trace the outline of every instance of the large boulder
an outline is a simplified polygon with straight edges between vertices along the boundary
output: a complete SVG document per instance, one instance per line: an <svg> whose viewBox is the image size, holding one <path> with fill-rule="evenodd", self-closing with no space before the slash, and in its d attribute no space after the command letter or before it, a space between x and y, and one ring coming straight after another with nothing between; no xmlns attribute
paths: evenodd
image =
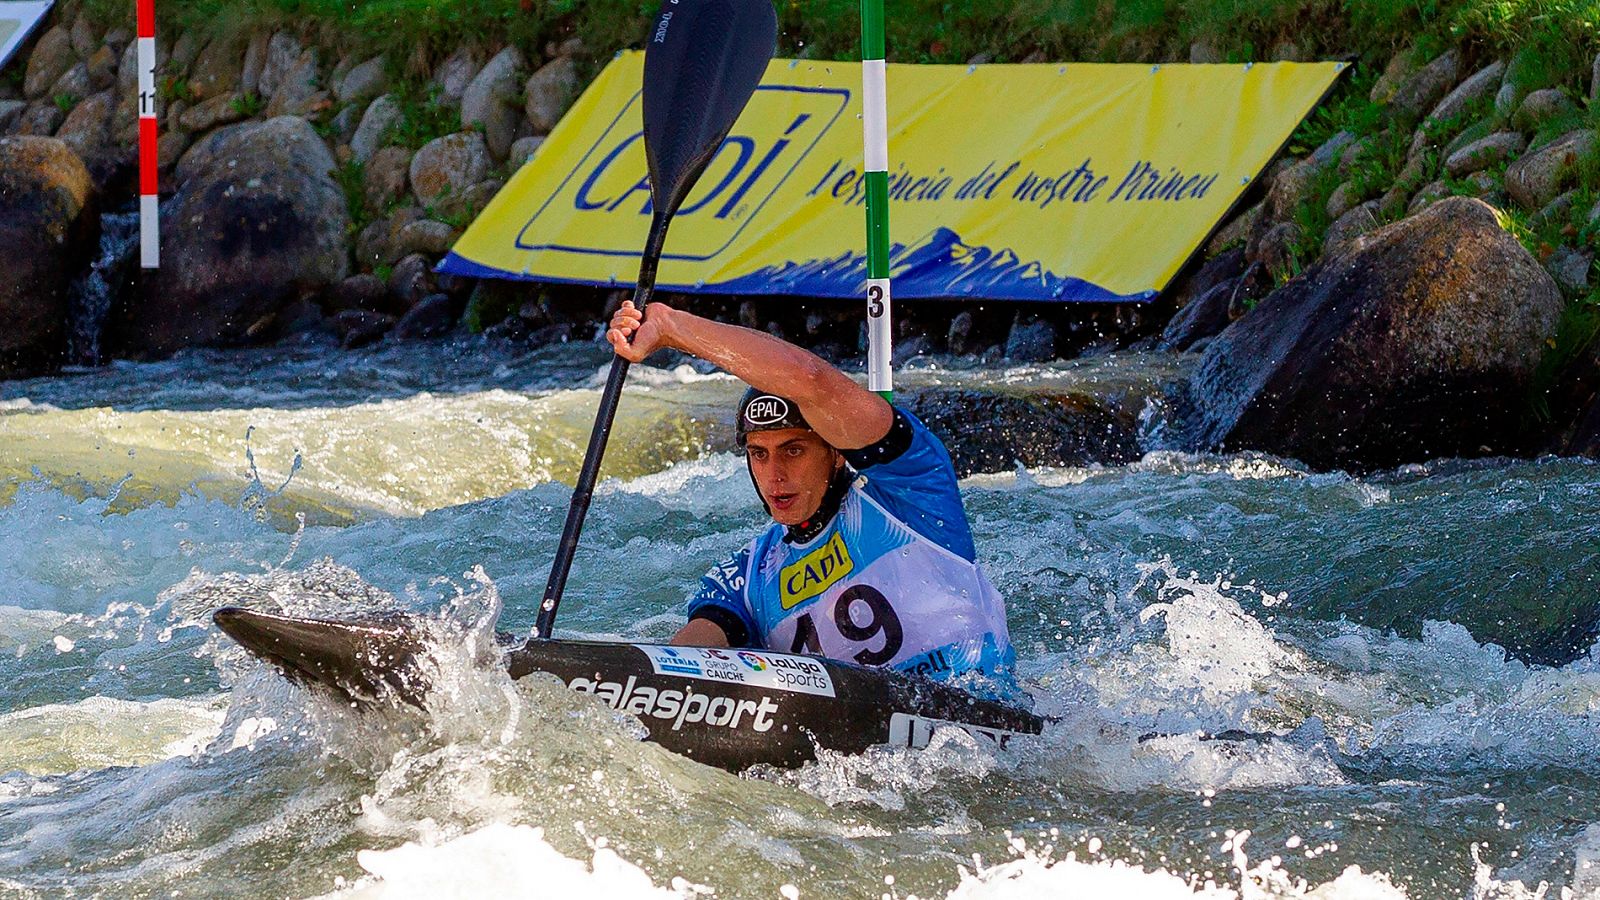
<svg viewBox="0 0 1600 900"><path fill-rule="evenodd" d="M115 353L140 356L161 356L190 345L227 345L274 338L277 314L302 296L324 290L349 274L345 237L350 221L344 195L330 175L336 164L326 146L306 120L287 116L224 127L195 144L180 161L175 176L178 191L162 208L163 259L157 286L119 308L109 337Z"/></svg>
<svg viewBox="0 0 1600 900"><path fill-rule="evenodd" d="M942 438L960 477L980 472L1008 472L1020 463L1026 466L1081 466L1095 463L1118 464L1139 458L1135 412L1088 393L1044 392L1011 395L976 392L952 388L930 388L908 392L900 400Z"/></svg>
<svg viewBox="0 0 1600 900"><path fill-rule="evenodd" d="M8 248L7 276L0 281L0 357L0 377L18 377L48 372L59 366L66 348L68 317L67 283L89 254L97 225L90 175L82 162L64 142L54 138L25 136L0 139L0 244Z"/></svg>
<svg viewBox="0 0 1600 900"><path fill-rule="evenodd" d="M1189 441L1197 449L1258 449L1303 460L1313 466L1369 470L1441 456L1470 456L1523 451L1529 437L1520 433L1531 378L1559 318L1563 301L1551 278L1521 244L1501 228L1495 210L1480 201L1459 197L1442 200L1415 216L1366 235L1268 297L1211 343L1190 382Z"/></svg>

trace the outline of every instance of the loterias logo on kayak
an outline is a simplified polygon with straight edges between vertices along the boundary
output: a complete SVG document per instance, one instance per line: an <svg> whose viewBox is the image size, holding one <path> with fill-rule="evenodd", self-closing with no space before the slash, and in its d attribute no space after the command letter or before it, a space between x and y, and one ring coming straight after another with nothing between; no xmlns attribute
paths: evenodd
<svg viewBox="0 0 1600 900"><path fill-rule="evenodd" d="M647 655L655 672L661 674L831 697L835 696L832 679L824 665L812 658L775 653L699 648L635 645Z"/></svg>
<svg viewBox="0 0 1600 900"><path fill-rule="evenodd" d="M599 696L614 710L671 721L671 730L679 730L686 724L704 723L709 725L731 728L747 727L757 732L769 731L774 723L771 716L778 711L778 704L768 696L758 700L717 697L688 690L662 689L639 684L636 676L629 676L625 684L579 677L567 683L570 690Z"/></svg>

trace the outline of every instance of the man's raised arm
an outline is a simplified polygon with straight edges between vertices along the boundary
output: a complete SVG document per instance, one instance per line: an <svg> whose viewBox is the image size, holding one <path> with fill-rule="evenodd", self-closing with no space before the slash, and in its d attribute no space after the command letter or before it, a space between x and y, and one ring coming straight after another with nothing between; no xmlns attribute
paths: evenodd
<svg viewBox="0 0 1600 900"><path fill-rule="evenodd" d="M627 300L613 317L606 336L618 354L633 362L641 362L659 348L673 348L709 361L755 388L795 400L807 422L825 442L843 451L870 446L887 435L895 418L891 406L878 395L871 393L817 355L760 331L711 321L657 302L650 304L645 316Z"/></svg>

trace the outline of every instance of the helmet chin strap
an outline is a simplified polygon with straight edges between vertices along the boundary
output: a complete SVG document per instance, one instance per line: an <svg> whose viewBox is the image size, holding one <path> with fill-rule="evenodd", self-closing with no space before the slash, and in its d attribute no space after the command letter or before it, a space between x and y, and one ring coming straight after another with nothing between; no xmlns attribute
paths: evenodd
<svg viewBox="0 0 1600 900"><path fill-rule="evenodd" d="M800 523L786 526L785 542L798 544L809 541L819 535L837 512L853 478L853 474L840 455L833 475L817 509ZM747 472L758 497L769 516L773 513L754 476L753 467L746 455Z"/></svg>

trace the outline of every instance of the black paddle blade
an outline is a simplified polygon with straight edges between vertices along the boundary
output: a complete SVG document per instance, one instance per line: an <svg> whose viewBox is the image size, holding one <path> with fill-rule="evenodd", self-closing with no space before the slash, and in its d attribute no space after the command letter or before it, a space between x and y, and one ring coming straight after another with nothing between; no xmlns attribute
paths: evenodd
<svg viewBox="0 0 1600 900"><path fill-rule="evenodd" d="M775 51L777 22L772 0L665 0L646 48L643 81L644 136L655 213L664 220L670 218L716 153L757 86Z"/></svg>

